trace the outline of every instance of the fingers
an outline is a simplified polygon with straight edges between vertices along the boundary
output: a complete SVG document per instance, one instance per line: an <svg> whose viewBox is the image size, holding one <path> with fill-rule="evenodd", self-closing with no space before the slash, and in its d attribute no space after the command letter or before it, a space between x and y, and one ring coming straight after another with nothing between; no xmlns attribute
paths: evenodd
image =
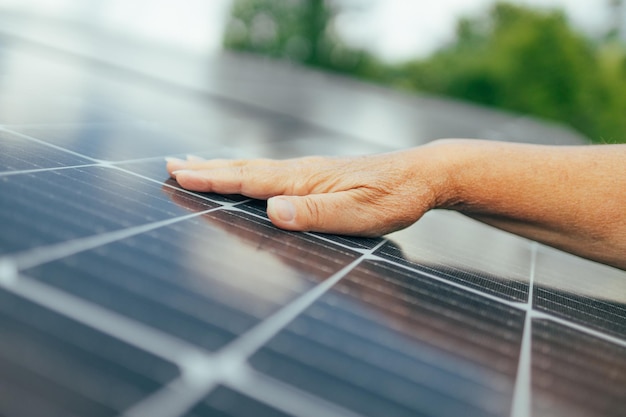
<svg viewBox="0 0 626 417"><path fill-rule="evenodd" d="M186 160L174 158L166 158L168 172L182 187L193 191L212 192L223 194L240 194L261 199L284 192L286 185L280 186L286 182L268 180L268 173L259 172L255 174L250 171L250 167L271 167L274 161L260 159L254 160L231 160L221 159L205 160L196 156L188 155Z"/></svg>
<svg viewBox="0 0 626 417"><path fill-rule="evenodd" d="M425 179L432 176L413 174L412 153L347 158L332 158L310 157L288 160L213 160L207 161L190 158L186 161L169 158L167 169L182 187L193 191L212 192L223 194L239 194L258 199L269 199L267 212L271 221L280 228L295 231L311 231L366 236L378 236L407 226L415 221L427 210L433 207L437 195ZM425 163L420 163L417 167L424 169ZM429 161L427 157L419 161Z"/></svg>
<svg viewBox="0 0 626 417"><path fill-rule="evenodd" d="M188 155L186 160L175 158L165 158L167 163L166 167L170 175L175 178L174 172L182 170L205 170L225 168L234 168L244 166L273 166L280 161L276 161L267 159L237 160L223 159L216 159L206 160L192 155Z"/></svg>
<svg viewBox="0 0 626 417"><path fill-rule="evenodd" d="M372 204L363 204L364 197L356 190L350 190L335 193L313 194L302 196L279 196L268 199L267 213L271 221L279 228L294 231L310 231L366 236L379 236L407 225L394 227L393 223L382 221L383 217L377 206Z"/></svg>
<svg viewBox="0 0 626 417"><path fill-rule="evenodd" d="M175 171L175 179L183 188L194 191L209 192L221 194L239 194L258 199L266 199L275 195L308 193L308 189L305 181L294 182L295 176L284 170L267 167L258 167L243 166L232 168L221 168L206 170L187 170Z"/></svg>
<svg viewBox="0 0 626 417"><path fill-rule="evenodd" d="M220 193L221 194L241 194L252 198L265 199L278 195L302 195L319 192L337 191L338 178L344 178L336 168L338 160L315 157L307 157L293 160L272 160L266 159L244 160L211 160L207 161L193 159L183 160L168 158L167 168L171 175L183 188L195 191Z"/></svg>

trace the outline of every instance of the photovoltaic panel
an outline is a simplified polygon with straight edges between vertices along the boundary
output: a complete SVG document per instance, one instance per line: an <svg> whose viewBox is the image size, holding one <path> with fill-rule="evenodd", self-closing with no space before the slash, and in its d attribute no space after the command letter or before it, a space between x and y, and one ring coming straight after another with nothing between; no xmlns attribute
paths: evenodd
<svg viewBox="0 0 626 417"><path fill-rule="evenodd" d="M533 320L532 327L533 342L532 351L533 356L532 381L535 415L560 415L583 416L599 415L606 416L621 416L624 411L624 385L626 381L626 346L608 342L596 337L578 332L565 325L558 324L548 320Z"/></svg>
<svg viewBox="0 0 626 417"><path fill-rule="evenodd" d="M453 416L464 415L471 416L504 415L510 409L525 313L517 309L462 291L399 267L376 261L364 261L350 272L328 293L272 340L251 359L252 366L271 375L366 415L377 416L387 413L400 416L429 415Z"/></svg>
<svg viewBox="0 0 626 417"><path fill-rule="evenodd" d="M217 387L210 395L187 414L183 417L244 417L252 415L263 417L286 417L289 415L270 407L262 403L224 387Z"/></svg>
<svg viewBox="0 0 626 417"><path fill-rule="evenodd" d="M550 138L579 143L565 130L439 99L413 98L327 76L244 57L223 56L198 73L213 74L193 88L176 73L167 81L148 74L152 64L133 72L19 42L10 37L0 52L0 85L0 417L77 416L171 417L238 416L620 416L626 408L626 274L497 230L452 212L432 212L408 229L378 239L280 231L266 217L266 203L238 195L224 196L184 191L165 171L163 158L192 154L207 158L361 154L396 149L406 132L522 139ZM388 120L384 140L373 140L367 129L384 131L372 121Z"/></svg>
<svg viewBox="0 0 626 417"><path fill-rule="evenodd" d="M75 122L78 115L81 122L88 125L92 124L118 122L128 122L132 120L119 113L93 103L97 100L84 100L75 96L62 94L51 96L47 96L40 91L24 90L25 86L32 86L34 78L42 76L36 69L41 63L38 58L36 61L25 65L30 66L31 72L22 73L19 77L24 77L27 81L26 85L20 83L21 79L17 79L17 83L20 87L19 91L12 92L13 84L16 80L14 73L4 78L3 89L5 93L0 98L0 124L17 126L24 125L33 126L55 124L65 124ZM52 79L52 74L47 74L48 79ZM65 72L73 72L64 68ZM52 65L46 65L47 69ZM58 78L53 79L58 82Z"/></svg>
<svg viewBox="0 0 626 417"><path fill-rule="evenodd" d="M14 134L0 130L0 145L2 149L2 154L0 154L0 171L8 172L77 165L93 163L91 160L75 155L66 152L37 142L26 139Z"/></svg>
<svg viewBox="0 0 626 417"><path fill-rule="evenodd" d="M1 254L33 249L38 246L51 244L159 221L164 221L176 215L187 214L186 210L175 203L162 191L162 187L155 183L107 166L94 166L80 168L42 171L15 175L6 178L0 184L0 193L10 197L0 200L0 217L4 225ZM215 207L213 203L202 201L201 205L207 209ZM192 199L185 194L180 199Z"/></svg>
<svg viewBox="0 0 626 417"><path fill-rule="evenodd" d="M28 301L0 289L0 368L1 372L0 397L0 415L41 417L54 415L81 416L114 416L162 387L180 373L175 365Z"/></svg>
<svg viewBox="0 0 626 417"><path fill-rule="evenodd" d="M537 288L534 295L536 308L565 319L591 327L605 333L613 335L617 337L624 337L626 334L626 309L623 303L595 299L584 296L578 296L569 292L559 291L553 289Z"/></svg>
<svg viewBox="0 0 626 417"><path fill-rule="evenodd" d="M626 339L626 290L623 273L599 264L592 264L584 262L576 258L549 248L542 248L537 255L537 282L538 286L534 294L534 307L538 310L574 323L585 326L621 339ZM556 262L563 264L563 268L555 269L551 267Z"/></svg>
<svg viewBox="0 0 626 417"><path fill-rule="evenodd" d="M467 222L455 213L448 213L445 217L428 215L415 227L407 231L399 232L398 237L403 244L397 245L395 238L385 244L375 253L381 257L395 263L399 263L412 269L446 277L449 281L458 283L492 295L513 301L524 302L528 299L528 286L531 264L531 247L528 242L503 233L492 233L486 239L481 236L480 230L482 225ZM446 224L446 229L456 228L456 233L445 232L442 228L442 224Z"/></svg>
<svg viewBox="0 0 626 417"><path fill-rule="evenodd" d="M169 225L24 271L24 275L33 278L170 334L209 350L216 350L232 340L319 281L327 278L356 259L358 254L347 249L315 242L306 235L289 234L240 212L221 210ZM233 262L233 250L231 245L237 245L236 255L244 257L245 263Z"/></svg>

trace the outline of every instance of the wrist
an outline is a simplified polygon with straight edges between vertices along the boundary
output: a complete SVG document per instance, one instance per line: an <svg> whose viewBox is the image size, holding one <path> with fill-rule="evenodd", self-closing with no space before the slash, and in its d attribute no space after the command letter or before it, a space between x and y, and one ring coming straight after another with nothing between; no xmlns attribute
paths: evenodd
<svg viewBox="0 0 626 417"><path fill-rule="evenodd" d="M433 204L431 208L458 209L466 204L467 173L471 170L471 166L477 162L471 162L475 154L473 151L478 141L462 139L441 139L432 142L422 148L429 152L428 159L432 166L431 170L432 174L430 181L433 194Z"/></svg>

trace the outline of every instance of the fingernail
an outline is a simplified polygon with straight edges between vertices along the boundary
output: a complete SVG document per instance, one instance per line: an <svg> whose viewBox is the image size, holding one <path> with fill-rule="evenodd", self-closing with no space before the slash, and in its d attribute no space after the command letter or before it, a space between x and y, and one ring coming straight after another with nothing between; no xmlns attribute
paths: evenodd
<svg viewBox="0 0 626 417"><path fill-rule="evenodd" d="M184 163L185 161L181 159L172 157L166 157L164 158L166 162L179 162Z"/></svg>
<svg viewBox="0 0 626 417"><path fill-rule="evenodd" d="M199 162L204 161L204 158L199 157L194 155L188 154L186 157L187 161L195 162Z"/></svg>
<svg viewBox="0 0 626 417"><path fill-rule="evenodd" d="M275 213L276 217L282 221L289 222L294 220L295 216L295 208L293 204L289 201L285 199L279 198L272 198L268 200L268 207L269 211Z"/></svg>
<svg viewBox="0 0 626 417"><path fill-rule="evenodd" d="M190 174L194 172L190 170L175 170L177 171L173 171L172 174L174 176L178 176L180 174Z"/></svg>

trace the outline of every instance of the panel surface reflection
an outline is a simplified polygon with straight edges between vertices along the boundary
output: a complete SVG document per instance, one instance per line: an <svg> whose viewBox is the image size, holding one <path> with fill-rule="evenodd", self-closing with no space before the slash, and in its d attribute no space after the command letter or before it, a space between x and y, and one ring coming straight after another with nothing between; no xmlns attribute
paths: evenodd
<svg viewBox="0 0 626 417"><path fill-rule="evenodd" d="M619 270L570 255L542 245L537 255L536 280L536 288L533 301L534 307L539 310L596 330L612 335L626 341L626 271Z"/></svg>
<svg viewBox="0 0 626 417"><path fill-rule="evenodd" d="M537 416L619 416L626 407L626 273L557 251L484 225L450 211L431 212L412 227L385 237L372 239L313 233L290 233L276 229L267 219L265 202L238 196L183 191L167 174L163 157L192 153L204 158L295 157L310 154L362 154L413 146L438 137L473 136L495 139L580 143L580 137L558 126L433 97L414 97L250 56L228 55L189 60L160 51L128 50L131 61L115 62L122 45L109 44L89 59L0 34L0 413L3 417L98 416L283 416L285 411L311 416L527 416L530 409ZM31 22L23 30L65 40L57 33ZM68 38L89 48L89 38L76 33ZM7 28L0 13L0 33Z"/></svg>
<svg viewBox="0 0 626 417"><path fill-rule="evenodd" d="M524 302L528 299L528 282L531 271L531 247L529 241L473 221L457 213L441 211L429 212L413 226L390 235L390 242L377 251L378 255L391 261L433 274L474 289L508 299Z"/></svg>
<svg viewBox="0 0 626 417"><path fill-rule="evenodd" d="M16 171L67 166L88 164L94 161L72 154L66 151L54 148L16 135L8 132L3 132L0 128L0 172L5 171Z"/></svg>
<svg viewBox="0 0 626 417"><path fill-rule="evenodd" d="M533 412L538 416L580 417L587 416L622 416L626 407L625 389L626 385L626 346L620 346L580 332L559 324L544 320L534 320L532 324L532 354L533 358L532 377Z"/></svg>
<svg viewBox="0 0 626 417"><path fill-rule="evenodd" d="M115 416L133 404L143 399L176 377L179 372L174 365L129 345L0 289L0 415L38 417L61 416Z"/></svg>
<svg viewBox="0 0 626 417"><path fill-rule="evenodd" d="M436 416L509 416L525 313L506 305L462 291L413 271L381 262L365 261L354 269L325 296L297 319L251 359L252 365L261 371L362 414L370 416L386 415L403 416L423 415Z"/></svg>
<svg viewBox="0 0 626 417"><path fill-rule="evenodd" d="M0 254L15 252L50 244L164 220L190 213L186 210L161 192L162 185L107 167L85 167L14 175L0 182L0 194L12 197L0 199L0 221L3 225L3 232L0 236ZM181 194L179 198L206 209L215 208L217 204L174 190Z"/></svg>
<svg viewBox="0 0 626 417"><path fill-rule="evenodd" d="M317 283L332 275L355 259L357 254L343 248L317 242L312 237L278 230L266 222L241 212L222 210L182 221L27 270L26 275L122 314L209 350L217 350Z"/></svg>

